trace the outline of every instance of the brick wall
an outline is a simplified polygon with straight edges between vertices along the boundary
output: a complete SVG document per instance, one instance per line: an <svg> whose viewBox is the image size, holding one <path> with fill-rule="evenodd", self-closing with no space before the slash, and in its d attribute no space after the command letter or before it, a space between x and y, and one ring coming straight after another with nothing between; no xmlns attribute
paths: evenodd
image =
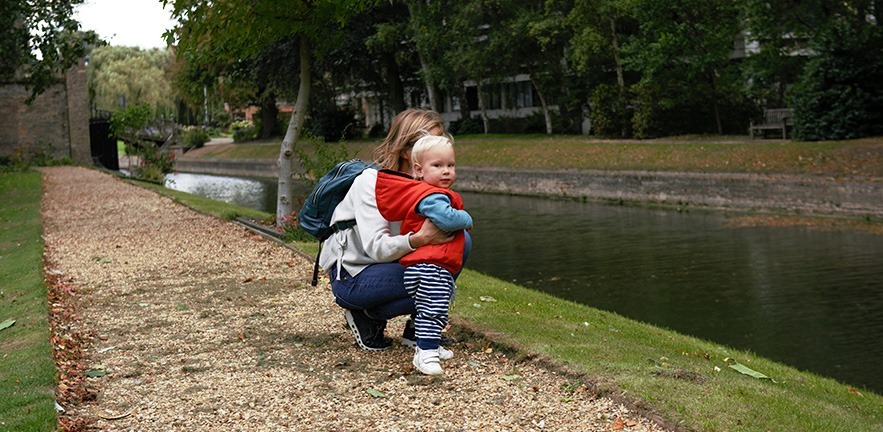
<svg viewBox="0 0 883 432"><path fill-rule="evenodd" d="M58 83L39 96L29 106L24 102L31 94L21 83L0 83L0 156L27 155L41 152L51 154L54 158L71 157L75 162L91 164L89 133L89 115L85 64L81 61L78 65L70 69Z"/></svg>

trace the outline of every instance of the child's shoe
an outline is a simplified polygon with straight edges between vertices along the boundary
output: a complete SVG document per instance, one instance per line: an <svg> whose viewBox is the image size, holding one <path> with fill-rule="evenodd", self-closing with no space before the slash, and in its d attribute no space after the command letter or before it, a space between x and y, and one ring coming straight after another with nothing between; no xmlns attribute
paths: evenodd
<svg viewBox="0 0 883 432"><path fill-rule="evenodd" d="M442 375L444 372L440 365L440 355L438 349L432 350L423 350L418 347L415 352L413 360L413 364L418 371L428 375Z"/></svg>
<svg viewBox="0 0 883 432"><path fill-rule="evenodd" d="M445 348L441 346L440 345L438 349L439 357L442 360L448 360L452 358L454 354L452 351Z"/></svg>

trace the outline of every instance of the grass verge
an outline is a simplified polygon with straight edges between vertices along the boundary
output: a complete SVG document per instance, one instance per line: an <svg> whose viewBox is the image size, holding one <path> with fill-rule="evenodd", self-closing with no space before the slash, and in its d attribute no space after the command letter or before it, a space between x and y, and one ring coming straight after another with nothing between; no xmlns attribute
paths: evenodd
<svg viewBox="0 0 883 432"><path fill-rule="evenodd" d="M56 412L54 408L55 368L50 343L47 303L47 292L43 279L43 246L40 213L42 186L41 173L34 171L0 173L0 244L0 323L15 319L15 324L0 331L0 424L0 430L19 431L50 431L56 427Z"/></svg>
<svg viewBox="0 0 883 432"><path fill-rule="evenodd" d="M700 172L805 174L837 176L880 176L883 171L883 137L844 141L802 142L775 140L750 140L745 137L718 137L694 136L640 141L634 140L601 140L583 136L509 135L469 135L456 137L458 164L464 166L563 169L635 170ZM277 158L282 141L277 139L206 147L188 153L186 157L231 158ZM372 150L379 142L363 140L346 143L350 154L363 159L370 159ZM306 143L307 150L314 144Z"/></svg>
<svg viewBox="0 0 883 432"><path fill-rule="evenodd" d="M519 356L538 355L566 368L596 392L635 401L638 409L652 410L671 425L697 430L729 430L752 431L785 430L840 431L883 431L883 397L863 389L858 389L745 352L687 336L551 296L467 270L459 278L457 298L452 309L452 318L457 325L486 335L503 347L515 349ZM234 205L216 202L207 206L203 198L153 185L147 186L195 209L208 208L208 213L223 217L254 212ZM727 357L772 379L761 379L740 373L726 362ZM290 244L315 257L316 242Z"/></svg>

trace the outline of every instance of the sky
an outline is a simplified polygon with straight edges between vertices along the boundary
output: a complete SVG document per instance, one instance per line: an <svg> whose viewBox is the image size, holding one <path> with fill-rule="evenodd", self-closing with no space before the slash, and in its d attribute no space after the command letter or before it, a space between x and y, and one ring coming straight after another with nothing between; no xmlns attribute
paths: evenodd
<svg viewBox="0 0 883 432"><path fill-rule="evenodd" d="M100 38L115 46L137 46L144 49L155 48L166 48L166 43L162 36L165 31L173 26L174 21L170 17L171 8L163 9L161 0L87 0L75 8L75 18L80 22L82 30L94 30Z"/></svg>

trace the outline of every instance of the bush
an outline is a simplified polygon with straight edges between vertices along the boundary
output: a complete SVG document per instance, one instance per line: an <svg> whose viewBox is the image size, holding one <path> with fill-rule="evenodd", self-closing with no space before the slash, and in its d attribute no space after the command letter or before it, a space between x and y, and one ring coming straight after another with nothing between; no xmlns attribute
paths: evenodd
<svg viewBox="0 0 883 432"><path fill-rule="evenodd" d="M883 46L883 33L878 26L865 26L856 28L846 23L840 23L821 34L814 47L818 54L810 59L799 82L790 91L791 105L794 109L794 137L799 140L821 140L850 139L883 134L883 58L878 47Z"/></svg>
<svg viewBox="0 0 883 432"><path fill-rule="evenodd" d="M242 120L231 123L230 127L230 131L235 142L241 142L255 139L257 135L257 130L253 122L246 120Z"/></svg>
<svg viewBox="0 0 883 432"><path fill-rule="evenodd" d="M206 143L210 140L208 132L200 126L188 126L184 128L181 139L183 147L188 150L202 147Z"/></svg>
<svg viewBox="0 0 883 432"><path fill-rule="evenodd" d="M604 137L619 138L629 138L633 136L632 119L635 114L634 110L630 103L629 91L617 85L601 84L596 87L591 96L591 115L593 134Z"/></svg>

